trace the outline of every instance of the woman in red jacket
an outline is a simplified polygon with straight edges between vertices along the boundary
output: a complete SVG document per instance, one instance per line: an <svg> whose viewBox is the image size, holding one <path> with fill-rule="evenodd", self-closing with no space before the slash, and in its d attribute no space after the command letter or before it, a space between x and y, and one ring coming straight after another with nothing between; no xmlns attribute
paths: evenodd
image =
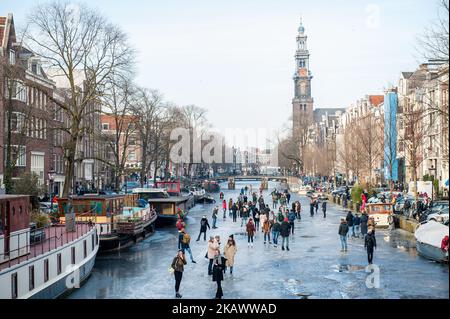
<svg viewBox="0 0 450 319"><path fill-rule="evenodd" d="M225 199L224 199L222 203L223 213L223 217L224 221L226 219L227 203Z"/></svg>

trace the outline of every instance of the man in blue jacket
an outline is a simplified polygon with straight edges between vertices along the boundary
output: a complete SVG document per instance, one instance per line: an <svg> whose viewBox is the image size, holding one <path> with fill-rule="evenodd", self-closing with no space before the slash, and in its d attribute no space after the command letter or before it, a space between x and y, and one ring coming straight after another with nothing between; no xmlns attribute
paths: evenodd
<svg viewBox="0 0 450 319"><path fill-rule="evenodd" d="M290 210L288 214L288 218L292 233L293 235L294 233L294 224L296 217L296 213L292 210Z"/></svg>

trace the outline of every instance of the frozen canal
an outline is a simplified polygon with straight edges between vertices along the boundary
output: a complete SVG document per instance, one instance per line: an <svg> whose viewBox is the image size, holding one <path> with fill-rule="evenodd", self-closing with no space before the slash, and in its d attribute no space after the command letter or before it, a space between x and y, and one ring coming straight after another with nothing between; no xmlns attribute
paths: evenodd
<svg viewBox="0 0 450 319"><path fill-rule="evenodd" d="M362 239L349 239L349 252L341 253L338 232L339 220L346 212L329 202L326 220L321 215L321 210L313 217L309 216L309 198L293 195L292 200L299 200L302 204L302 222L295 222L295 234L290 236L290 252L264 244L262 232L257 232L254 248L248 248L244 228L228 219L224 221L218 217L217 229L208 231L207 235L220 235L223 248L229 235L234 233L238 248L232 277L227 273L222 284L225 298L301 298L306 295L310 298L375 298L449 298L449 267L429 261L417 255L413 235L397 229L391 234L387 231L377 230L378 247L375 251L374 262L380 269L380 288L366 288L366 279L368 275L365 271L367 260ZM168 269L177 251L177 230L175 226L160 229L151 237L129 249L117 254L97 257L91 277L82 287L71 294L69 298L101 299L106 298L174 298L174 279ZM180 291L185 299L210 299L214 297L216 285L207 274L208 259L204 258L208 244L202 240L196 243L201 216L206 213L212 226L211 215L213 205L196 205L188 215L187 228L192 237L191 246L197 264L191 263L188 255ZM240 188L250 182L236 183L236 191L229 191L223 186L226 199L236 199ZM270 183L271 190L264 192L266 203L271 203L269 192L279 184ZM254 191L258 189L260 183L252 182Z"/></svg>

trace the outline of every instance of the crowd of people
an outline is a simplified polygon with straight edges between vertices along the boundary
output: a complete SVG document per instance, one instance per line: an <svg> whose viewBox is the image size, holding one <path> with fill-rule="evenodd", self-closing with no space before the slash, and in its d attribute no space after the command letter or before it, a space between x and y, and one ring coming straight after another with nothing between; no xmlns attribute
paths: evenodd
<svg viewBox="0 0 450 319"><path fill-rule="evenodd" d="M265 202L262 188L257 195L251 188L246 186L241 189L238 197L234 200L230 198L226 200L221 192L221 202L212 209L212 225L211 227L207 216L203 215L200 221L200 228L196 241L199 242L203 236L203 241L207 243L205 256L208 260L207 274L217 285L215 299L221 299L223 295L222 282L227 271L233 275L235 257L238 251L233 233L229 236L223 249L219 235L211 236L207 242L207 230L218 228L217 223L221 207L223 221L229 218L236 228L245 229L248 249L253 249L257 237L263 240L263 245L269 245L276 249L280 245L282 251L290 251L289 238L295 234L295 223L302 220L302 207L299 201L291 202L291 194L286 190L281 192L276 189L271 192L272 208ZM374 220L368 218L367 213L353 214L350 210L346 217L342 219L339 228L339 233L341 240L341 252L347 252L347 238L351 236L357 238L362 237L367 251L369 265L373 259L373 252L376 247ZM181 298L179 291L183 272L186 261L185 252L189 254L192 263L196 263L190 247L191 236L185 231L185 223L180 219L175 226L179 229L178 244L178 254L174 259L169 270L175 272L175 282L176 298ZM320 205L324 218L326 218L327 205L326 201L321 201L317 198L311 198L310 205L310 214L312 218L317 213ZM263 236L254 236L260 231Z"/></svg>

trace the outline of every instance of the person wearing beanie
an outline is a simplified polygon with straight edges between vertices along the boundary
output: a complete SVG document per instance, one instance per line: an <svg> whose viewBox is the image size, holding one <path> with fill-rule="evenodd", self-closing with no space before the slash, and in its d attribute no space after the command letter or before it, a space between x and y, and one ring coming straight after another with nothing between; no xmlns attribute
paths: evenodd
<svg viewBox="0 0 450 319"><path fill-rule="evenodd" d="M200 231L198 237L196 241L199 241L202 233L203 233L204 237L204 241L206 241L206 235L207 229L208 229L212 228L210 226L206 215L203 215L203 216L200 222Z"/></svg>
<svg viewBox="0 0 450 319"><path fill-rule="evenodd" d="M289 222L288 218L284 218L283 222L281 223L280 230L280 234L282 237L282 249L284 252L285 248L285 242L286 244L286 250L289 251L289 237L291 229L290 230L291 226Z"/></svg>

